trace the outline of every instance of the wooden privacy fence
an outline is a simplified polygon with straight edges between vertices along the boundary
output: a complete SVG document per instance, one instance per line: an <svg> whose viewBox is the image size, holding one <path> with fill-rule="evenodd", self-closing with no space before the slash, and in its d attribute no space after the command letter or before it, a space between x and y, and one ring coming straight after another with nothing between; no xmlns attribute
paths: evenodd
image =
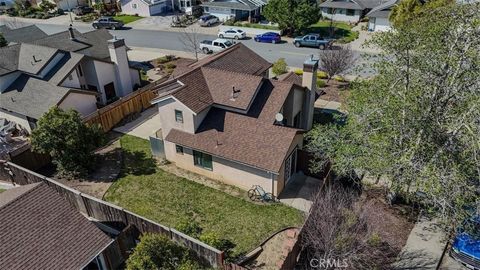
<svg viewBox="0 0 480 270"><path fill-rule="evenodd" d="M43 182L55 190L80 212L90 217L102 222L121 223L127 226L131 225L138 229L139 233L159 233L165 235L174 241L187 247L196 252L198 256L208 262L212 267L224 268L224 253L200 241L173 229L162 225L143 217L110 203L101 200L80 192L44 176L17 165L11 162L6 162L0 165L0 178L10 178L12 182L21 185L25 185L39 182Z"/></svg>
<svg viewBox="0 0 480 270"><path fill-rule="evenodd" d="M127 116L134 113L139 113L152 106L151 101L157 94L154 88L168 79L165 77L136 91L131 93L108 105L83 118L85 123L90 125L94 124L98 124L102 126L104 132L108 132Z"/></svg>

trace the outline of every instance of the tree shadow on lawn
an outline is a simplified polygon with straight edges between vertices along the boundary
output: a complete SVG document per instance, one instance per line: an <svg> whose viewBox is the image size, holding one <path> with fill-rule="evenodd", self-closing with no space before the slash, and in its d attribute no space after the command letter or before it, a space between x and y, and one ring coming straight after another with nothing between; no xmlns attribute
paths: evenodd
<svg viewBox="0 0 480 270"><path fill-rule="evenodd" d="M155 159L151 155L147 155L144 151L129 151L123 150L124 162L122 170L122 176L129 174L138 176L143 175L150 175L155 173L157 167Z"/></svg>

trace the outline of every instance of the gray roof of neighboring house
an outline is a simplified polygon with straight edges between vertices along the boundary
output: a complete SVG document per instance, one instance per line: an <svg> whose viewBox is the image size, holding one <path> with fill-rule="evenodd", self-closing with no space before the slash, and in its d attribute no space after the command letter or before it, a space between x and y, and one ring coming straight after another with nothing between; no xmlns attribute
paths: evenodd
<svg viewBox="0 0 480 270"><path fill-rule="evenodd" d="M76 52L96 58L101 59L105 59L110 58L107 41L114 37L105 29L100 29L85 33L81 33L75 29L73 29L75 39L70 39L70 34L68 30L54 34L38 40L33 41L34 44L55 48L67 51Z"/></svg>
<svg viewBox="0 0 480 270"><path fill-rule="evenodd" d="M217 7L234 9L241 10L245 10L249 11L257 9L260 6L258 6L251 2L246 0L242 0L242 2L238 1L220 1L206 2L201 4L201 6L206 7Z"/></svg>
<svg viewBox="0 0 480 270"><path fill-rule="evenodd" d="M17 70L32 74L36 74L41 71L41 70L58 51L57 49L32 45L30 44L22 43L20 44L16 44L11 46L7 46L0 49L0 76Z"/></svg>
<svg viewBox="0 0 480 270"><path fill-rule="evenodd" d="M7 190L0 194L0 223L3 227L0 231L0 238L3 242L0 246L0 263L3 269L81 269L114 241L92 223L52 188L44 183L36 183Z"/></svg>
<svg viewBox="0 0 480 270"><path fill-rule="evenodd" d="M384 1L380 0L358 0L342 1L328 0L318 5L321 7L338 8L351 9L362 10L367 9L371 9L379 5Z"/></svg>
<svg viewBox="0 0 480 270"><path fill-rule="evenodd" d="M65 53L65 55L55 67L46 75L45 80L47 80L51 83L57 85L59 85L72 71L80 62L84 57L84 55L70 52L71 53Z"/></svg>
<svg viewBox="0 0 480 270"><path fill-rule="evenodd" d="M34 119L38 119L53 106L58 104L70 90L69 88L61 87L45 81L23 74L21 74L1 95L0 107L5 109L11 111L30 117Z"/></svg>
<svg viewBox="0 0 480 270"><path fill-rule="evenodd" d="M392 7L393 7L400 1L398 0L390 0L377 6L372 9L366 16L371 17L388 18Z"/></svg>
<svg viewBox="0 0 480 270"><path fill-rule="evenodd" d="M8 42L13 42L18 43L29 42L47 37L47 36L48 35L35 25L31 25L19 28L15 28L15 29L9 27L5 25L1 25L3 26L0 26L0 31Z"/></svg>

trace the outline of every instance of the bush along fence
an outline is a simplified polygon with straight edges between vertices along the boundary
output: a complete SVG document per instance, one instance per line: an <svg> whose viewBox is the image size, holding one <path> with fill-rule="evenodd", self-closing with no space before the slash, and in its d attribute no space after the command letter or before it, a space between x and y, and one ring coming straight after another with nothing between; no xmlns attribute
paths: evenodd
<svg viewBox="0 0 480 270"><path fill-rule="evenodd" d="M20 185L25 185L34 183L43 182L53 189L68 201L74 207L80 212L88 217L102 222L106 222L112 224L122 224L125 226L134 226L141 233L159 233L165 235L174 241L187 247L196 253L199 257L207 262L213 267L220 268L224 268L224 253L200 241L173 229L162 225L143 217L110 203L101 200L75 190L51 179L22 167L11 162L4 162L0 164L0 179L9 179L14 183Z"/></svg>
<svg viewBox="0 0 480 270"><path fill-rule="evenodd" d="M165 77L123 97L116 101L88 115L83 119L85 123L90 125L94 124L98 124L102 126L104 132L108 132L127 116L135 113L139 113L152 106L151 100L157 96L157 92L153 88L169 79Z"/></svg>

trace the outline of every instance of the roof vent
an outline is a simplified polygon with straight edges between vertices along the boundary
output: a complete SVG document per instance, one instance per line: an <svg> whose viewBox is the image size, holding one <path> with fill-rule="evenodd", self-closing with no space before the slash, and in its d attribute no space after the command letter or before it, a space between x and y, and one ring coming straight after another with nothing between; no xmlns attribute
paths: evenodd
<svg viewBox="0 0 480 270"><path fill-rule="evenodd" d="M238 96L240 92L240 90L236 89L235 90L235 86L232 87L231 100L233 100L234 101Z"/></svg>

